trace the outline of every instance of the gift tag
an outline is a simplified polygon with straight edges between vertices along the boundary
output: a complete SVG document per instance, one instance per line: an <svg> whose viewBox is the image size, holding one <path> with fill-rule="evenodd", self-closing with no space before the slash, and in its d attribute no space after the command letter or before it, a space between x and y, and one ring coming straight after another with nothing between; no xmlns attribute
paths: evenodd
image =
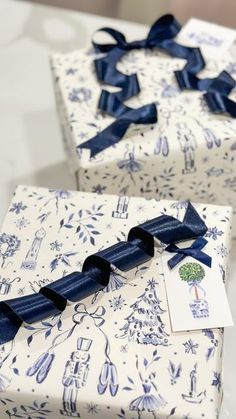
<svg viewBox="0 0 236 419"><path fill-rule="evenodd" d="M223 281L223 273L217 253L208 243L202 250L205 253L212 257L212 267L210 268L191 257L187 257L173 269L169 268L167 262L173 255L172 253L164 252L161 259L162 263L167 295L172 332L191 330L225 327L234 325L225 288ZM185 243L183 247L186 247L192 243Z"/></svg>
<svg viewBox="0 0 236 419"><path fill-rule="evenodd" d="M186 44L190 46L195 46L200 47L203 53L206 57L210 57L215 58L216 56L220 56L231 49L236 39L236 31L232 29L222 26L201 20L192 18L184 25L177 38L179 43Z"/></svg>

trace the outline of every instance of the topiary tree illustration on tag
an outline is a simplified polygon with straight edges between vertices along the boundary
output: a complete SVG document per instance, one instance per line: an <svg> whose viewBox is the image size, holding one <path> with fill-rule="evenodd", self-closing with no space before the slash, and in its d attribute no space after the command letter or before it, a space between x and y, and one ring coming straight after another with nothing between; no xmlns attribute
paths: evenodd
<svg viewBox="0 0 236 419"><path fill-rule="evenodd" d="M206 295L204 288L200 285L202 280L205 276L205 271L203 267L198 263L190 262L182 265L179 269L179 273L181 280L187 282L189 289L190 294L193 294L195 298L190 304L191 311L194 318L201 318L209 316L209 308L207 300L205 299Z"/></svg>
<svg viewBox="0 0 236 419"><path fill-rule="evenodd" d="M118 338L123 338L127 337L129 341L134 341L143 344L161 345L168 346L168 335L165 330L165 326L160 316L166 311L160 307L161 302L157 296L155 288L156 283L153 279L149 281L145 290L131 306L132 312L129 316L125 318L126 322L124 326L120 329L124 333Z"/></svg>

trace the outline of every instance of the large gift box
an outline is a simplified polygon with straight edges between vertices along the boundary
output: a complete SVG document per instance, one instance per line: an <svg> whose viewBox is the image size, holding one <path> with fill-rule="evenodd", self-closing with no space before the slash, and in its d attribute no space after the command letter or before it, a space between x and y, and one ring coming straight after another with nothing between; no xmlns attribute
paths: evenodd
<svg viewBox="0 0 236 419"><path fill-rule="evenodd" d="M132 49L117 64L118 70L126 74L137 74L141 91L125 103L134 109L149 103L156 103L158 112L158 122L155 124L131 126L120 141L92 157L88 149L80 148L81 144L92 138L112 123L113 117L98 110L98 103L102 88L112 91L116 89L98 82L93 61L101 56L91 48L64 54L53 54L51 61L55 84L56 100L63 132L64 141L72 170L76 175L79 190L103 193L111 193L150 197L184 199L221 204L236 205L236 168L235 161L236 139L236 121L232 116L214 114L208 107L203 97L203 92L195 90L180 90L175 77L174 71L183 69L186 60L171 57L158 49ZM234 77L236 73L236 65L229 44L229 31L231 43L234 32L221 27L214 28L214 35L211 36L211 24L197 21L192 30L182 29L177 38L183 45L200 46L207 65L198 77L216 77L224 69ZM235 101L236 95L234 90L230 97ZM204 23L204 32L200 29ZM224 37L228 40L225 46Z"/></svg>
<svg viewBox="0 0 236 419"><path fill-rule="evenodd" d="M218 418L222 396L222 365L223 329L217 328L173 333L171 329L161 261L163 246L158 247L150 264L142 264L127 273L114 269L107 287L76 303L70 303L63 312L35 323L22 325L15 339L0 346L0 418L40 418L61 419L65 417L98 418L174 418L209 419ZM161 215L171 215L182 221L187 207L187 203L152 199L123 197L57 190L18 186L2 226L0 237L0 301L38 293L41 288L75 271L81 271L82 264L88 255L127 239L127 235L131 227ZM220 283L226 279L229 249L231 208L211 205L194 204L195 208L208 227L206 235L216 269L210 279L216 282L216 276L220 274ZM207 317L207 306L204 300L203 285L191 283L189 295L191 309L196 317ZM180 296L177 307L182 305ZM196 292L198 297L196 307Z"/></svg>

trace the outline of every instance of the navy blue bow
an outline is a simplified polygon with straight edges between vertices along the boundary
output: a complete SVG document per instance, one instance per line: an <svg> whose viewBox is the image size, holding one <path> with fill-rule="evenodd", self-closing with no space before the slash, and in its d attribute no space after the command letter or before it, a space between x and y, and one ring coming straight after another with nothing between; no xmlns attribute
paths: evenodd
<svg viewBox="0 0 236 419"><path fill-rule="evenodd" d="M193 243L190 247L184 248L180 248L175 245L176 244L171 244L164 249L168 252L172 253L176 253L176 255L174 256L167 262L170 269L172 269L178 264L183 261L185 257L189 256L195 258L195 259L209 267L211 267L212 258L201 250L208 242L205 238L201 237L198 237Z"/></svg>
<svg viewBox="0 0 236 419"><path fill-rule="evenodd" d="M108 34L114 39L115 43L109 44L100 44L94 41L93 42L96 51L105 53L104 56L95 60L95 68L98 79L106 84L121 88L119 92L109 93L111 96L115 96L122 102L139 93L140 89L137 74L128 75L121 73L116 67L119 60L130 50L144 48L148 49L157 48L163 50L173 57L184 59L187 61L183 69L175 72L177 81L181 89L189 89L209 91L213 91L227 96L236 83L226 71L223 72L215 78L211 79L200 79L195 75L205 67L205 62L199 48L188 47L178 44L174 39L182 27L170 13L159 18L151 27L146 39L128 42L122 33L114 29L105 27L98 30ZM102 107L102 111L112 112L107 101L106 107ZM102 104L100 100L99 106Z"/></svg>
<svg viewBox="0 0 236 419"><path fill-rule="evenodd" d="M68 300L74 302L79 301L98 291L108 286L112 265L123 271L127 271L151 259L154 255L154 238L164 243L168 244L204 235L207 230L206 225L192 205L189 202L184 218L182 222L171 216L163 215L132 228L129 232L127 241L119 242L112 246L104 250L87 257L83 265L82 272L74 272L40 289L39 293L0 302L0 345L13 339L21 326L22 322L33 323L57 314L64 310Z"/></svg>

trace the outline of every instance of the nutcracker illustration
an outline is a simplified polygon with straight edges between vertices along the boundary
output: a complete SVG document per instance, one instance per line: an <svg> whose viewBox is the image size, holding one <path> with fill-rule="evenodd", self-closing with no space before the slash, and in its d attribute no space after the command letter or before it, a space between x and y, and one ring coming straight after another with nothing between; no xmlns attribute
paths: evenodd
<svg viewBox="0 0 236 419"><path fill-rule="evenodd" d="M194 300L189 304L192 314L195 319L209 317L209 307L208 302L206 299L206 293L204 289L200 284L205 276L205 271L203 267L198 263L194 263L186 263L182 265L179 269L179 273L181 280L187 282L189 289L190 294L194 294Z"/></svg>
<svg viewBox="0 0 236 419"><path fill-rule="evenodd" d="M24 261L22 263L21 268L24 269L33 270L36 268L37 264L37 260L42 241L46 235L46 230L45 232L44 228L41 228L35 232L35 237L29 250Z"/></svg>
<svg viewBox="0 0 236 419"><path fill-rule="evenodd" d="M127 209L128 211L129 198L126 196L122 196L120 197L119 197L116 210L112 212L112 217L115 218L126 219L128 218L128 214Z"/></svg>
<svg viewBox="0 0 236 419"><path fill-rule="evenodd" d="M2 278L0 275L0 295L8 295L11 290L12 285L15 281L20 282L21 280L20 276L13 279L11 281L10 278Z"/></svg>
<svg viewBox="0 0 236 419"><path fill-rule="evenodd" d="M61 414L68 417L80 417L80 414L77 410L77 402L78 392L80 388L86 385L89 369L90 354L88 352L92 344L92 340L90 339L79 337L77 341L77 350L71 353L70 359L67 362L65 368L62 382L64 387L63 398L63 410L60 411Z"/></svg>
<svg viewBox="0 0 236 419"><path fill-rule="evenodd" d="M188 174L193 173L196 171L195 162L195 150L197 146L196 140L191 130L188 128L186 123L178 123L177 125L176 123L177 129L177 137L179 141L181 149L181 150L184 154L185 163L185 167L182 172L184 173L182 174Z"/></svg>
<svg viewBox="0 0 236 419"><path fill-rule="evenodd" d="M196 404L200 404L205 399L206 395L206 390L199 393L197 393L197 365L196 363L190 373L190 389L189 394L185 395L186 394L182 394L182 398L187 402Z"/></svg>

